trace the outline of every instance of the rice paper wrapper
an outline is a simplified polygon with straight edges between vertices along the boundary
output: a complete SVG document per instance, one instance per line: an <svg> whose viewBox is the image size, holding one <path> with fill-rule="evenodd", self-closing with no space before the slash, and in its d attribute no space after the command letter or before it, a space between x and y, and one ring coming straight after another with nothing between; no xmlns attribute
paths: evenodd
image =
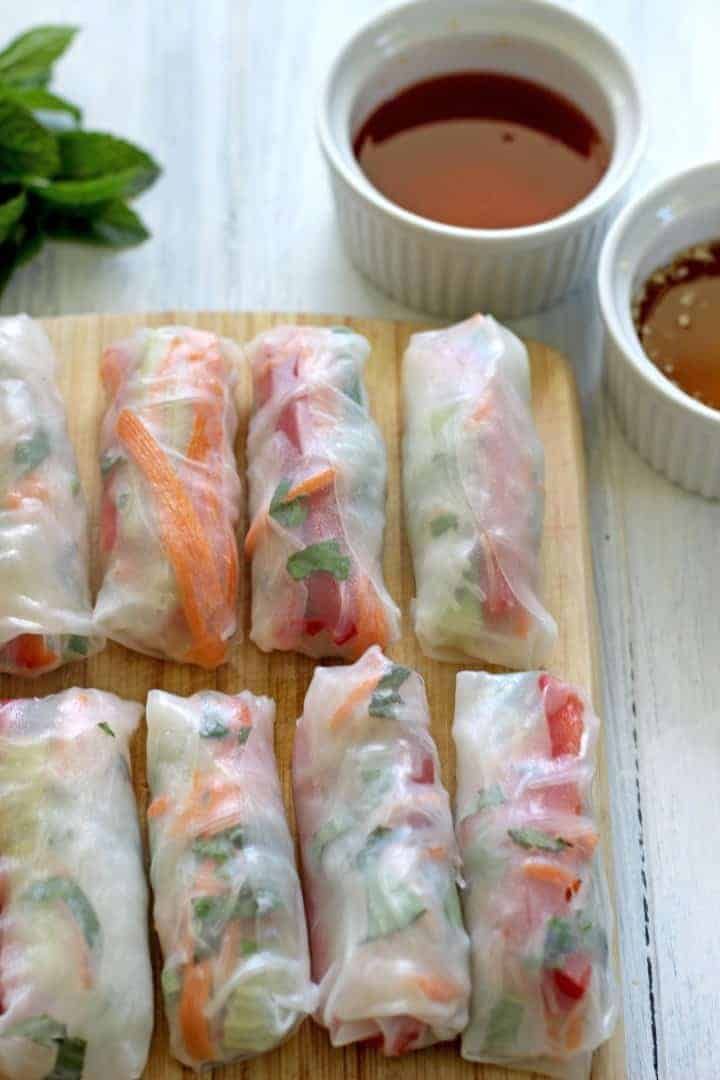
<svg viewBox="0 0 720 1080"><path fill-rule="evenodd" d="M613 919L600 853L592 797L599 723L585 692L541 671L506 676L464 671L458 675L453 733L457 750L458 776L456 827L466 884L462 902L471 939L473 992L470 1021L463 1035L462 1052L467 1059L532 1070L565 1080L582 1080L589 1076L592 1051L611 1035L617 1017L617 993L611 964Z"/></svg>
<svg viewBox="0 0 720 1080"><path fill-rule="evenodd" d="M142 712L140 706L96 690L71 689L49 697L0 703L0 844L4 896L0 922L0 964L3 986L3 1010L0 1019L0 1073L9 1080L44 1080L49 1076L78 1080L126 1080L143 1075L153 1024L153 990L147 934L147 894L140 837L127 745Z"/></svg>
<svg viewBox="0 0 720 1080"><path fill-rule="evenodd" d="M149 811L155 922L163 952L162 986L173 1054L183 1063L198 1070L206 1066L244 1060L275 1047L290 1035L315 1005L315 990L312 986L303 901L281 795L273 747L274 702L247 692L232 696L206 690L187 699L153 690L148 697L148 764L152 800Z"/></svg>
<svg viewBox="0 0 720 1080"><path fill-rule="evenodd" d="M351 667L316 668L297 730L292 767L312 949L313 973L320 995L316 1019L328 1029L333 1046L368 1040L379 1043L386 1054L396 1055L455 1037L466 1025L469 993L468 940L462 924L458 898L459 862L447 793L442 785L437 751L430 733L428 707L422 678L416 673L387 659L375 646Z"/></svg>

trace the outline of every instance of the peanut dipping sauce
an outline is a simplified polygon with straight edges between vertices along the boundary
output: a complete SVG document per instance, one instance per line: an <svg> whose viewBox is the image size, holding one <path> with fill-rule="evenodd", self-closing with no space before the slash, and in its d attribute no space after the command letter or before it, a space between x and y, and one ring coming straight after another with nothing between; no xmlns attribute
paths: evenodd
<svg viewBox="0 0 720 1080"><path fill-rule="evenodd" d="M693 246L681 252L667 265L657 270L649 277L633 300L632 317L645 353L662 374L688 395L714 409L720 409L720 239Z"/></svg>
<svg viewBox="0 0 720 1080"><path fill-rule="evenodd" d="M497 72L465 71L435 77L410 85L379 105L362 124L352 143L360 167L375 187L394 203L429 220L461 227L495 229L530 226L555 218L577 204L596 187L610 164L610 148L590 118L568 98L534 81Z"/></svg>

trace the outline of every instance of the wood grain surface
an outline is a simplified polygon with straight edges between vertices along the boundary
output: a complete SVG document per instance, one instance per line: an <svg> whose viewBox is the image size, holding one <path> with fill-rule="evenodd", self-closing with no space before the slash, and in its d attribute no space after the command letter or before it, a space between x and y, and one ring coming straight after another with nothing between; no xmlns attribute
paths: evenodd
<svg viewBox="0 0 720 1080"><path fill-rule="evenodd" d="M372 411L382 430L388 450L388 492L384 563L386 583L403 611L403 639L389 651L395 659L419 669L426 681L435 735L448 788L454 793L454 760L450 732L453 714L455 673L463 666L430 661L421 654L411 630L409 611L414 589L411 561L402 519L400 479L400 445L401 423L400 362L407 340L418 324L356 318L260 314L166 312L149 315L77 316L44 321L60 360L60 384L68 406L69 424L90 509L93 553L97 554L100 479L97 459L98 429L105 402L97 365L103 346L141 326L179 322L210 329L242 342L279 321L345 323L368 338L373 349L366 376ZM590 688L597 702L599 690L592 563L589 539L585 466L579 408L571 367L557 351L531 342L533 407L546 455L547 504L543 553L544 599L559 624L559 642L550 667L560 675ZM215 673L149 658L112 644L94 658L33 681L0 676L0 697L42 695L74 685L92 686L143 702L149 690L158 687L184 696L206 687L234 693L244 688L271 695L277 701L276 746L279 769L291 822L290 763L294 728L314 666L309 659L293 654L264 654L248 641L249 604L243 604L245 642L235 647L230 663ZM399 1060L388 1060L368 1048L331 1049L325 1032L309 1020L285 1046L244 1065L214 1070L214 1075L249 1080L432 1080L440 1073L447 1080L507 1080L529 1074L464 1063L453 1045L421 1051ZM159 982L155 975L156 1025L146 1076L149 1080L175 1080L192 1074L169 1057ZM623 1025L620 1021L612 1039L594 1056L593 1080L620 1080L626 1076ZM608 789L602 739L596 797L606 860L611 867ZM237 448L240 471L244 472L245 436L251 401L250 374L242 371L238 388L240 423ZM133 744L133 764L143 830L147 800L143 726ZM159 970L159 950L154 933L151 940L156 974ZM98 585L98 566L92 568L94 590ZM247 597L249 584L246 572L242 593Z"/></svg>

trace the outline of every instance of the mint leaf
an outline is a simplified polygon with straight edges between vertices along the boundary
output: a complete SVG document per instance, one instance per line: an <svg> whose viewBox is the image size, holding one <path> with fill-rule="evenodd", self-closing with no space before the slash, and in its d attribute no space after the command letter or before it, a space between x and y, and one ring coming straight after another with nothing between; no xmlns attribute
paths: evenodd
<svg viewBox="0 0 720 1080"><path fill-rule="evenodd" d="M26 87L16 87L0 85L0 98L9 100L33 112L59 114L69 117L76 123L80 123L82 116L81 110L71 102L41 87L30 86Z"/></svg>
<svg viewBox="0 0 720 1080"><path fill-rule="evenodd" d="M520 846L527 849L536 849L557 852L573 846L572 844L561 837L533 828L517 828L508 830L508 834L513 841Z"/></svg>
<svg viewBox="0 0 720 1080"><path fill-rule="evenodd" d="M104 721L97 723L98 728L99 728L108 735L114 738L115 737L115 733L110 724Z"/></svg>
<svg viewBox="0 0 720 1080"><path fill-rule="evenodd" d="M390 689L398 689L409 677L412 673L411 669L401 665L393 664L390 669L382 676L377 685L377 689L381 690Z"/></svg>
<svg viewBox="0 0 720 1080"><path fill-rule="evenodd" d="M356 863L360 868L365 868L369 862L377 858L395 830L387 826L377 826L367 837L365 844L356 857Z"/></svg>
<svg viewBox="0 0 720 1080"><path fill-rule="evenodd" d="M37 222L27 216L16 225L14 236L4 244L0 245L0 293L4 289L15 270L34 257L42 248L44 241L44 237Z"/></svg>
<svg viewBox="0 0 720 1080"><path fill-rule="evenodd" d="M162 968L161 979L161 983L163 994L166 999L172 999L180 995L182 987L182 967L177 964L167 964Z"/></svg>
<svg viewBox="0 0 720 1080"><path fill-rule="evenodd" d="M9 99L0 99L0 175L5 179L27 177L38 178L49 177L57 171L59 164L59 156L55 138L52 133L44 128L27 109Z"/></svg>
<svg viewBox="0 0 720 1080"><path fill-rule="evenodd" d="M457 887L454 882L451 882L445 897L443 905L443 910L446 918L450 926L457 929L463 929L463 923L461 910Z"/></svg>
<svg viewBox="0 0 720 1080"><path fill-rule="evenodd" d="M21 467L23 473L30 473L46 460L50 453L50 442L48 434L44 428L38 427L31 437L19 441L15 446L13 456L14 463Z"/></svg>
<svg viewBox="0 0 720 1080"><path fill-rule="evenodd" d="M553 967L564 957L576 951L578 944L578 937L576 928L569 920L554 916L548 920L543 951L543 966L548 967Z"/></svg>
<svg viewBox="0 0 720 1080"><path fill-rule="evenodd" d="M34 882L23 895L23 900L40 903L64 902L70 911L81 930L90 949L93 950L100 940L101 926L94 908L84 892L75 882L65 877L53 877Z"/></svg>
<svg viewBox="0 0 720 1080"><path fill-rule="evenodd" d="M26 194L22 193L1 204L0 205L0 244L4 244L7 239L13 235L16 225L21 218L26 208L27 202Z"/></svg>
<svg viewBox="0 0 720 1080"><path fill-rule="evenodd" d="M486 789L479 789L477 796L475 810L476 813L504 804L506 799L499 784L497 783Z"/></svg>
<svg viewBox="0 0 720 1080"><path fill-rule="evenodd" d="M202 737L209 738L224 738L229 733L229 729L226 723L217 715L212 715L208 714L203 719L200 725L199 732Z"/></svg>
<svg viewBox="0 0 720 1080"><path fill-rule="evenodd" d="M315 832L312 838L310 846L310 853L314 861L320 862L326 849L334 840L347 833L353 823L353 818L348 815L330 819Z"/></svg>
<svg viewBox="0 0 720 1080"><path fill-rule="evenodd" d="M242 727L239 731L237 735L238 745L245 745L249 739L252 729L252 725L247 725Z"/></svg>
<svg viewBox="0 0 720 1080"><path fill-rule="evenodd" d="M458 519L456 515L452 513L447 513L433 518L430 523L430 530L431 534L434 538L438 538L450 529L457 530L458 526Z"/></svg>
<svg viewBox="0 0 720 1080"><path fill-rule="evenodd" d="M142 243L150 235L139 216L125 203L119 200L103 204L100 208L94 206L82 208L89 213L84 217L71 209L67 211L51 210L43 217L43 227L47 237L57 241L78 243L96 247L122 249Z"/></svg>
<svg viewBox="0 0 720 1080"><path fill-rule="evenodd" d="M287 571L294 580L301 580L318 571L324 571L329 573L338 580L344 581L349 577L350 569L350 558L342 554L338 540L325 540L311 545L291 555L287 561Z"/></svg>
<svg viewBox="0 0 720 1080"><path fill-rule="evenodd" d="M369 942L407 928L425 913L426 909L422 899L415 892L402 882L395 883L382 881L373 874L366 881L367 923L367 934L365 940Z"/></svg>
<svg viewBox="0 0 720 1080"><path fill-rule="evenodd" d="M49 182L31 184L33 191L45 202L77 211L81 207L135 196L151 185L160 175L159 167L149 154L129 142L104 133L77 130L59 133L56 140L59 153L58 176Z"/></svg>
<svg viewBox="0 0 720 1080"><path fill-rule="evenodd" d="M41 85L49 80L54 62L64 53L71 43L77 32L77 28L65 25L48 25L37 27L14 38L6 48L0 52L0 80L16 85Z"/></svg>
<svg viewBox="0 0 720 1080"><path fill-rule="evenodd" d="M525 1007L518 1001L509 997L502 997L493 1007L488 1022L484 1045L484 1050L490 1052L508 1051L512 1050L522 1022Z"/></svg>
<svg viewBox="0 0 720 1080"><path fill-rule="evenodd" d="M192 852L201 859L210 859L219 864L225 863L243 847L244 838L242 829L236 826L212 836L196 838L192 846Z"/></svg>
<svg viewBox="0 0 720 1080"><path fill-rule="evenodd" d="M80 635L70 635L67 640L67 651L71 654L81 656L86 656L88 652L88 638Z"/></svg>
<svg viewBox="0 0 720 1080"><path fill-rule="evenodd" d="M286 497L291 488L290 480L283 479L278 485L272 497L269 509L269 514L282 525L287 528L297 527L305 521L308 515L307 499L301 496L286 503Z"/></svg>
<svg viewBox="0 0 720 1080"><path fill-rule="evenodd" d="M407 679L411 673L411 669L400 665L393 665L379 681L370 701L368 712L371 717L390 718L396 715L396 706L402 704L403 699L397 690Z"/></svg>
<svg viewBox="0 0 720 1080"><path fill-rule="evenodd" d="M66 1025L45 1014L41 1014L18 1022L5 1030L3 1034L3 1038L19 1037L28 1039L44 1047L52 1048L58 1040L64 1038L67 1033Z"/></svg>
<svg viewBox="0 0 720 1080"><path fill-rule="evenodd" d="M100 467L101 475L104 476L108 473L120 462L125 460L123 455L115 451L105 451L100 459Z"/></svg>
<svg viewBox="0 0 720 1080"><path fill-rule="evenodd" d="M396 714L396 706L402 704L403 700L400 694L391 689L385 690L376 689L371 698L368 708L368 712L369 716L380 718L393 718Z"/></svg>
<svg viewBox="0 0 720 1080"><path fill-rule="evenodd" d="M81 1080L84 1067L86 1048L86 1041L81 1038L63 1038L58 1041L58 1050L54 1068L46 1080Z"/></svg>

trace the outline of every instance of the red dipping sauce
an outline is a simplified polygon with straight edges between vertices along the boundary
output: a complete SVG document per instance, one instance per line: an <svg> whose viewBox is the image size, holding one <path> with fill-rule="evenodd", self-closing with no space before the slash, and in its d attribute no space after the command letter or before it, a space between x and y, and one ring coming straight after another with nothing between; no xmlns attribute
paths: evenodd
<svg viewBox="0 0 720 1080"><path fill-rule="evenodd" d="M607 170L611 150L591 119L567 98L531 80L494 72L467 71L444 75L413 84L379 105L358 130L352 145L361 167L374 186L394 203L425 218L450 225L473 228L494 229L530 226L557 217L588 196Z"/></svg>

